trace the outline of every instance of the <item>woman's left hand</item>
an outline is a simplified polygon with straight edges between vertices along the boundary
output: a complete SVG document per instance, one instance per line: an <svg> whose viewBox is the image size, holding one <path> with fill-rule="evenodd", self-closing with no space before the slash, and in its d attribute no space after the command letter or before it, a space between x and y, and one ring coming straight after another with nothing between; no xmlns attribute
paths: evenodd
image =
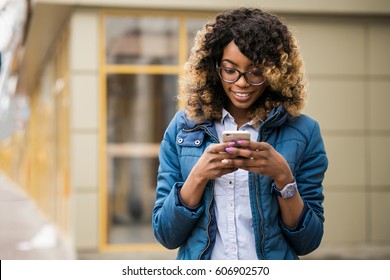
<svg viewBox="0 0 390 280"><path fill-rule="evenodd" d="M225 163L230 166L261 174L267 176L273 177L276 184L284 185L290 183L294 180L292 172L285 158L269 144L265 142L248 141L243 140L236 142L240 147L230 147L226 148L226 152L236 156L233 158L228 159Z"/></svg>
<svg viewBox="0 0 390 280"><path fill-rule="evenodd" d="M275 185L278 189L282 189L286 185L293 182L294 178L291 170L285 158L269 144L265 142L247 141L237 141L238 146L225 148L226 152L227 152L235 157L227 159L223 162L230 167L240 168L252 172L273 177ZM284 199L278 197L279 206L281 210L281 216L283 221L287 226L292 228L295 227L304 207L304 203L298 191L295 196L289 199Z"/></svg>

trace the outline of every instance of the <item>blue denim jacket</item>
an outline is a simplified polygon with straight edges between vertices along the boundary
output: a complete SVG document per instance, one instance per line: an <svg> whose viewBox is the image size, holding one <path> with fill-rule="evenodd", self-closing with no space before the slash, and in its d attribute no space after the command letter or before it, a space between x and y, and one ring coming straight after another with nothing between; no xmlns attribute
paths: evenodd
<svg viewBox="0 0 390 280"><path fill-rule="evenodd" d="M307 254L319 247L323 234L324 213L322 204L324 199L322 183L328 162L318 123L314 120L304 115L294 118L290 117L282 106L274 109L260 128L258 141L266 141L285 157L292 171L305 206L297 227L293 229L286 226L281 219L277 198L272 192L273 178L249 172L249 188L257 255L259 259L298 259L298 256ZM155 236L160 243L167 248L172 249L179 248L177 259L209 259L215 242L216 230L216 223L213 206L214 200L214 180L209 181L205 189L202 202L198 207L189 209L181 203L178 193L196 162L200 158L207 146L213 143L218 143L218 139L213 122L195 123L186 118L184 111L179 111L172 120L167 129L161 142L159 158L160 162L158 173L155 205L153 211L152 223Z"/></svg>

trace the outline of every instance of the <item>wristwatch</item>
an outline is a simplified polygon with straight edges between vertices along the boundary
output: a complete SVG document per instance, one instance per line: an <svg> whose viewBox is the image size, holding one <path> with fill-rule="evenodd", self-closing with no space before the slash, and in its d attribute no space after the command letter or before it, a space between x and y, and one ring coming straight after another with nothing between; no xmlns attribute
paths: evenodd
<svg viewBox="0 0 390 280"><path fill-rule="evenodd" d="M285 199L291 198L292 197L296 194L297 190L297 185L295 181L292 183L288 184L281 190L277 189L277 188L274 183L273 186L273 192L277 194L279 196Z"/></svg>

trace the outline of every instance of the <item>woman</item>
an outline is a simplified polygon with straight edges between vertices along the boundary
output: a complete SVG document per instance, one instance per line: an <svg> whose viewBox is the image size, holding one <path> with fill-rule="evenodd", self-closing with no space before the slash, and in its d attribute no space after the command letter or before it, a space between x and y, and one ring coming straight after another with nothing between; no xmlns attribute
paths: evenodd
<svg viewBox="0 0 390 280"><path fill-rule="evenodd" d="M242 8L226 11L216 16L214 22L207 24L197 34L181 85L186 95L186 108L178 112L168 126L161 144L158 180L153 218L154 234L160 243L170 249L179 248L177 259L296 259L315 250L320 244L323 234L323 190L322 183L328 163L323 142L317 122L301 113L306 98L302 64L296 41L286 26L275 16L257 9ZM250 131L250 140L222 143L221 136L224 130Z"/></svg>

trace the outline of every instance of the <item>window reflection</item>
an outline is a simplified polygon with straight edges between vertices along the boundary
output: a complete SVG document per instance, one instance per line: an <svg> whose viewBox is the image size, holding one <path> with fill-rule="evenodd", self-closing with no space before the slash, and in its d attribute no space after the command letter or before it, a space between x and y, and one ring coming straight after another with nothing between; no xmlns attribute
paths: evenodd
<svg viewBox="0 0 390 280"><path fill-rule="evenodd" d="M156 242L150 228L152 210L154 203L158 161L158 153L159 145L166 127L176 111L177 75L107 75L107 128L108 204L109 214L108 243Z"/></svg>
<svg viewBox="0 0 390 280"><path fill-rule="evenodd" d="M191 48L193 44L193 41L198 30L199 30L202 28L206 21L204 18L191 18L186 21L187 23L187 31L188 29L187 38L187 43L189 47L188 50L188 55L189 55Z"/></svg>
<svg viewBox="0 0 390 280"><path fill-rule="evenodd" d="M177 18L155 17L116 17L106 17L106 60L108 64L136 64L173 65L178 64L179 42L178 38L179 22Z"/></svg>

